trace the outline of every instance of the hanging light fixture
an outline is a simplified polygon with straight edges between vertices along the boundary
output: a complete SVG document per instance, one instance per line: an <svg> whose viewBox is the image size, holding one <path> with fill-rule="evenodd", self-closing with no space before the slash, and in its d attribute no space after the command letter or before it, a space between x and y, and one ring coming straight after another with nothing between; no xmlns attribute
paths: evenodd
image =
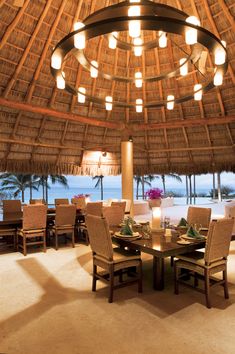
<svg viewBox="0 0 235 354"><path fill-rule="evenodd" d="M142 86L142 73L140 72L136 72L135 75L135 85L137 88L141 88Z"/></svg>
<svg viewBox="0 0 235 354"><path fill-rule="evenodd" d="M74 30L60 41L53 50L51 58L51 71L56 81L58 88L66 90L78 96L79 103L86 101L86 91L76 87L70 82L66 84L66 79L61 70L67 67L66 59L69 54L73 55L83 68L90 72L90 77L106 80L130 84L135 84L137 88L141 87L144 80L146 84L176 77L180 74L184 76L189 72L188 62L194 64L194 70L198 70L198 61L202 56L203 52L213 49L214 59L214 74L212 78L209 70L204 70L205 78L204 83L186 94L175 99L171 94L165 101L156 99L150 102L140 99L131 102L128 98L122 101L118 99L110 102L107 97L97 96L87 96L91 102L110 108L115 106L134 109L141 113L144 108L163 107L167 106L168 109L173 109L174 105L194 98L198 101L201 94L209 90L214 86L220 86L223 82L223 77L228 67L226 44L211 33L201 27L198 19L170 6L147 0L128 0L130 1L119 2L114 5L108 6L90 15L81 22L74 24ZM83 53L87 41L107 34L109 49L119 48L124 51L134 52L135 56L141 56L143 51L152 50L158 46L164 49L167 45L168 33L185 37L186 44L191 46L187 54L179 47L185 54L180 61L180 65L165 73L157 72L148 67L144 68L141 74L135 67L131 70L117 70L115 74L103 72L105 65L101 65L99 70L99 63L87 57L88 53ZM158 40L148 40L149 36L141 37L141 30L158 32ZM119 39L119 32L128 31L133 40ZM134 61L139 66L138 58ZM129 74L118 74L124 72Z"/></svg>

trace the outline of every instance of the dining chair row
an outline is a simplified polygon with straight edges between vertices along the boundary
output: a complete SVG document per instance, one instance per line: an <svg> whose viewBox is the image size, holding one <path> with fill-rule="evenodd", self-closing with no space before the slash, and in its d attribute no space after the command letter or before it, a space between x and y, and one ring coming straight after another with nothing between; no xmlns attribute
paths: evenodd
<svg viewBox="0 0 235 354"><path fill-rule="evenodd" d="M27 256L27 246L40 245L43 247L44 252L46 252L46 238L55 238L55 249L58 250L58 240L60 235L64 235L66 240L70 237L73 248L74 246L74 232L76 220L76 205L60 205L56 207L55 218L53 222L48 224L47 206L42 204L34 204L23 206L23 210L22 227L18 228L10 227L0 227L0 236L6 237L8 236L12 236L14 241L14 250L22 250L24 255Z"/></svg>

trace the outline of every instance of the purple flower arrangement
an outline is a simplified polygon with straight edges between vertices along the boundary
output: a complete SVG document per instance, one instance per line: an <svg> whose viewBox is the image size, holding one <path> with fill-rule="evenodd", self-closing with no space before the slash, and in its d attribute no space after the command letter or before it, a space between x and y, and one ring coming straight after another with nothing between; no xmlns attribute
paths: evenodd
<svg viewBox="0 0 235 354"><path fill-rule="evenodd" d="M163 190L162 190L158 188L151 188L153 189L149 189L145 194L145 197L152 200L153 199L159 199L163 197Z"/></svg>
<svg viewBox="0 0 235 354"><path fill-rule="evenodd" d="M82 198L86 198L90 197L90 194L77 194L79 195L74 195L73 199L74 198L78 198L76 199Z"/></svg>

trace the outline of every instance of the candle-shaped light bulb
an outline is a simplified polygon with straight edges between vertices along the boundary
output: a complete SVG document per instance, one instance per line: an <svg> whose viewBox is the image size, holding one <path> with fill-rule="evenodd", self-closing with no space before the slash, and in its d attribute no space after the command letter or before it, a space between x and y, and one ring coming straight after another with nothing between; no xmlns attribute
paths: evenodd
<svg viewBox="0 0 235 354"><path fill-rule="evenodd" d="M167 36L165 32L161 31L158 32L159 36L159 46L160 48L164 48L167 47Z"/></svg>
<svg viewBox="0 0 235 354"><path fill-rule="evenodd" d="M86 42L86 38L84 33L78 33L74 35L74 44L75 48L80 49L84 49L85 47ZM73 27L75 32L77 30L78 30L84 27L85 25L81 22L76 22Z"/></svg>
<svg viewBox="0 0 235 354"><path fill-rule="evenodd" d="M215 49L214 54L214 61L215 65L221 65L225 63L226 59L226 53L225 49L220 46L219 46ZM226 43L225 41L221 41L221 43L222 43L224 47L226 47Z"/></svg>
<svg viewBox="0 0 235 354"><path fill-rule="evenodd" d="M83 87L79 87L78 90L78 102L81 103L85 103L86 95L85 97L86 91L87 90Z"/></svg>
<svg viewBox="0 0 235 354"><path fill-rule="evenodd" d="M129 20L129 25L128 23L129 29L129 33L130 37L134 38L139 37L140 37L141 27L141 22L138 20ZM131 17L135 17L140 16L140 7L138 6L133 6L129 8L128 12L128 16Z"/></svg>
<svg viewBox="0 0 235 354"><path fill-rule="evenodd" d="M136 72L135 75L135 85L137 88L141 88L142 86L142 73L140 72Z"/></svg>
<svg viewBox="0 0 235 354"><path fill-rule="evenodd" d="M185 38L186 44L191 45L197 43L197 29L192 28L188 27L185 32ZM189 16L191 17L186 18L186 22L197 26L200 26L200 22L197 17L193 16Z"/></svg>
<svg viewBox="0 0 235 354"><path fill-rule="evenodd" d="M141 38L139 36L138 38L134 38L134 52L135 56L141 56L142 54L142 44L143 42Z"/></svg>
<svg viewBox="0 0 235 354"><path fill-rule="evenodd" d="M112 102L113 100L111 96L106 96L105 100L106 102L105 101L105 106L107 111L111 111L112 109Z"/></svg>
<svg viewBox="0 0 235 354"><path fill-rule="evenodd" d="M117 45L117 42L118 32L111 32L113 33L109 34L108 40L109 44L109 48L112 49L116 49Z"/></svg>
<svg viewBox="0 0 235 354"><path fill-rule="evenodd" d="M183 77L184 76L188 74L188 63L186 58L182 58L181 60L180 58L180 73Z"/></svg>
<svg viewBox="0 0 235 354"><path fill-rule="evenodd" d="M202 89L201 91L202 86L201 84L197 84L195 85L194 86L194 100L199 101L202 99Z"/></svg>
<svg viewBox="0 0 235 354"><path fill-rule="evenodd" d="M58 70L61 69L62 61L61 55L57 52L55 52L52 54L51 61L51 67Z"/></svg>
<svg viewBox="0 0 235 354"><path fill-rule="evenodd" d="M98 76L98 65L97 61L93 60L92 62L91 60L91 64L94 65L90 67L90 76L93 78L97 78Z"/></svg>
<svg viewBox="0 0 235 354"><path fill-rule="evenodd" d="M61 74L58 74L56 78L57 88L60 89L65 89L65 74L62 70Z"/></svg>
<svg viewBox="0 0 235 354"><path fill-rule="evenodd" d="M136 99L136 111L137 113L141 113L143 110L143 100L141 99Z"/></svg>
<svg viewBox="0 0 235 354"><path fill-rule="evenodd" d="M168 95L167 98L167 109L169 110L173 110L174 106L174 95Z"/></svg>

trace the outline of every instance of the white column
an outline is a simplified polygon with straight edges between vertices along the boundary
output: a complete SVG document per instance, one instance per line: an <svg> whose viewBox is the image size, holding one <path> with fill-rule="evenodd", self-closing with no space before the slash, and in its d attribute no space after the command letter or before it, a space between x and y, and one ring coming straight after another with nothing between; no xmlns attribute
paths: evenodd
<svg viewBox="0 0 235 354"><path fill-rule="evenodd" d="M131 200L131 206L130 215L133 216L133 142L131 141L122 141L121 144L121 159L122 181L122 198Z"/></svg>

